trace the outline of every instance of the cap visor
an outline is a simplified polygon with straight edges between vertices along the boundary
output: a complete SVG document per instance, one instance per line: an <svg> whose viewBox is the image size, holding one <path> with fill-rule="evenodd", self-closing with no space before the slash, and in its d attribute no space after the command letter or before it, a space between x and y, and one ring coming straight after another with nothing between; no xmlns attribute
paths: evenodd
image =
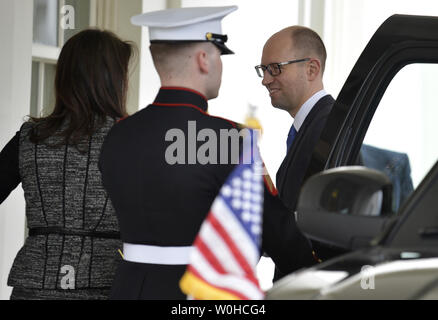
<svg viewBox="0 0 438 320"><path fill-rule="evenodd" d="M235 53L231 50L224 44L216 42L211 42L218 47L221 52L221 55L232 54L233 54Z"/></svg>

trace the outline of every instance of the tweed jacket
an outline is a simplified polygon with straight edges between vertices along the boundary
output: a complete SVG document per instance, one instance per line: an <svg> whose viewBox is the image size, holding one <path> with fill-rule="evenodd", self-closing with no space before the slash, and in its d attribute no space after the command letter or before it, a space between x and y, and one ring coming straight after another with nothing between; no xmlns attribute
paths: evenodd
<svg viewBox="0 0 438 320"><path fill-rule="evenodd" d="M65 230L62 232L38 233L28 237L16 257L8 279L8 286L44 289L65 289L64 285L68 284L76 289L91 288L110 288L120 258L117 250L122 247L118 235L119 229L113 206L103 187L97 164L102 144L107 133L114 124L114 120L108 118L104 125L97 130L88 141L79 146L79 150L71 145L53 146L59 138L51 136L44 143L36 144L29 141L28 133L32 127L32 123L26 123L21 127L19 135L19 172L25 197L27 222L30 231L35 230ZM112 237L105 237L108 233Z"/></svg>

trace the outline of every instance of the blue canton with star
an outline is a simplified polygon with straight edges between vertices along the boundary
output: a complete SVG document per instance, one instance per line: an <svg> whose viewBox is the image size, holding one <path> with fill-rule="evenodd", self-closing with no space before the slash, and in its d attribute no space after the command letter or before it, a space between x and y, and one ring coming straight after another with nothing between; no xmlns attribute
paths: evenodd
<svg viewBox="0 0 438 320"><path fill-rule="evenodd" d="M262 230L263 196L264 188L261 164L242 164L237 166L225 183L221 190L221 195L226 204L238 219L249 236L258 247L260 246Z"/></svg>

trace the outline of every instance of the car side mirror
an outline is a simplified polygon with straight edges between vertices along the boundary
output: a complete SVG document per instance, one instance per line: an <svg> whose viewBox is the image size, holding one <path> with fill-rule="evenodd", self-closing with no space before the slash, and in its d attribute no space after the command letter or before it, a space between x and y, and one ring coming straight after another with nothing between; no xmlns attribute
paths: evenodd
<svg viewBox="0 0 438 320"><path fill-rule="evenodd" d="M310 239L348 250L353 250L370 245L371 240L382 232L391 219L392 186L388 177L380 171L358 166L350 166L326 170L308 179L301 191L297 207L297 223L300 228Z"/></svg>

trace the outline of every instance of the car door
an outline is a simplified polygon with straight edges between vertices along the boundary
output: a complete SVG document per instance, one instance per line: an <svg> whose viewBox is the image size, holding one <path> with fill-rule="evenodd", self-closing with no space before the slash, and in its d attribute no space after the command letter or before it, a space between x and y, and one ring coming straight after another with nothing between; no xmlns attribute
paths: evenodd
<svg viewBox="0 0 438 320"><path fill-rule="evenodd" d="M438 206L438 163L437 161L403 208L403 212L394 219L395 223L377 238L373 247L361 249L310 268L299 271L274 284L273 288L267 292L267 299L344 299L354 300L359 299L436 299L438 291L437 271L438 265L438 215L436 214ZM324 239L334 244L334 233ZM358 230L367 228L367 223L358 225ZM330 225L324 217L318 221L323 221L324 226ZM350 218L341 213L339 217ZM322 213L320 217L331 213L327 212ZM324 178L325 171L319 178ZM339 173L347 171L343 168ZM331 170L333 174L337 170Z"/></svg>
<svg viewBox="0 0 438 320"><path fill-rule="evenodd" d="M404 207L402 213L396 221L393 227L388 229L386 233L382 234L380 238L380 244L392 248L403 248L403 250L413 252L424 252L433 253L433 256L438 256L438 217L437 213L438 203L438 160L434 166L420 184L408 202Z"/></svg>
<svg viewBox="0 0 438 320"><path fill-rule="evenodd" d="M359 58L337 98L315 150L309 168L321 170L331 168L358 164L382 171L389 176L393 185L393 212L397 213L422 180L438 158L438 127L434 124L438 116L438 87L435 83L438 76L438 17L395 15L387 19L375 33Z"/></svg>

